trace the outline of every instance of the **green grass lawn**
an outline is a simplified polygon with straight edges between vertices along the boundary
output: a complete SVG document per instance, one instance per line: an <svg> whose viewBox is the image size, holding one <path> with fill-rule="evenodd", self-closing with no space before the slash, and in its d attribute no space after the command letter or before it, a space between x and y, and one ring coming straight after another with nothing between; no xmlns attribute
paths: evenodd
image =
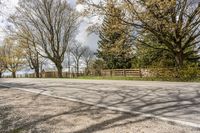
<svg viewBox="0 0 200 133"><path fill-rule="evenodd" d="M149 77L141 77L143 78L139 77L121 77L115 76L111 77L97 76L81 76L73 79L83 79L88 80L86 79L95 80L131 80L146 81L170 81L174 82L172 81L176 82L178 81L182 82L181 80L177 79L172 79L174 78L170 79L163 78ZM200 82L200 78L196 78L198 79L192 80L189 82Z"/></svg>

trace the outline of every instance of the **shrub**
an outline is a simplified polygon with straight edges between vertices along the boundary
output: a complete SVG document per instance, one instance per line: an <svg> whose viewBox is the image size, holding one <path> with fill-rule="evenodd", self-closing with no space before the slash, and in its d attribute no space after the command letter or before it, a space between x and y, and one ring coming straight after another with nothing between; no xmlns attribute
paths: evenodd
<svg viewBox="0 0 200 133"><path fill-rule="evenodd" d="M176 73L177 73L177 78L182 81L190 81L194 80L198 77L199 73L199 71L198 67L194 66L186 66L180 69L178 69Z"/></svg>
<svg viewBox="0 0 200 133"><path fill-rule="evenodd" d="M182 68L151 68L150 71L152 77L157 78L161 80L172 81L192 81L196 79L197 79L200 74L200 71L197 66L186 66Z"/></svg>

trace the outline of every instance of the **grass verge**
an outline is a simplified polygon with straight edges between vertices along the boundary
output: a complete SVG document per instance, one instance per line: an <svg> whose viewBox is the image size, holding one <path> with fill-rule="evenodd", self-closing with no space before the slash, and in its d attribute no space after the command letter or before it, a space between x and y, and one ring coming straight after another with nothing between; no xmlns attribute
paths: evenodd
<svg viewBox="0 0 200 133"><path fill-rule="evenodd" d="M81 77L72 78L74 79L93 80L130 80L145 81L164 81L179 82L183 82L184 80L177 79L171 78L172 79L167 78L163 78L151 77L125 77L115 76L111 77L99 76L79 76ZM200 78L196 78L198 79L188 80L191 82L200 82Z"/></svg>

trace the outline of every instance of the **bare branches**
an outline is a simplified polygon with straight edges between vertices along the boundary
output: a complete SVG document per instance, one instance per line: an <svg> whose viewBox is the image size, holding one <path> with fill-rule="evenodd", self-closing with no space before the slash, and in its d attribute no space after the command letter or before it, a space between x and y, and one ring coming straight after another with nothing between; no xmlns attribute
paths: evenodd
<svg viewBox="0 0 200 133"><path fill-rule="evenodd" d="M71 46L70 51L72 53L75 64L76 72L78 77L79 70L80 62L80 61L83 56L85 53L87 49L86 47L82 46L82 44L78 42L76 42Z"/></svg>
<svg viewBox="0 0 200 133"><path fill-rule="evenodd" d="M75 10L69 6L69 5L66 1L58 0L36 0L38 1L32 0L28 1L22 0L18 9L16 14L15 19L13 22L20 32L28 34L29 36L27 37L20 35L23 39L24 37L27 42L34 44L36 53L51 60L56 66L58 70L58 76L62 78L62 63L64 59L64 55L67 49L70 42L71 42L75 35L78 25L78 17L79 17Z"/></svg>

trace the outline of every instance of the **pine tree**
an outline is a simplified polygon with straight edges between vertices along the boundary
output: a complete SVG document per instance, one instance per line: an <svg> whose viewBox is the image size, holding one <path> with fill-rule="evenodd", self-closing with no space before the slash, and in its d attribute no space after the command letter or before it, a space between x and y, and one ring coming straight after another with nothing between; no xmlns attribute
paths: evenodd
<svg viewBox="0 0 200 133"><path fill-rule="evenodd" d="M116 7L115 6L113 0L110 0L107 4L107 11L111 12L110 13L110 15L105 16L104 20L101 27L99 36L100 38L99 42L98 43L98 51L97 56L105 61L107 65L107 68L112 69L117 69L130 68L131 66L131 61L132 57L131 55L133 52L131 41L130 42L129 36L130 32L128 33L127 33L129 30L127 26L123 25L121 20L122 18L122 12Z"/></svg>

